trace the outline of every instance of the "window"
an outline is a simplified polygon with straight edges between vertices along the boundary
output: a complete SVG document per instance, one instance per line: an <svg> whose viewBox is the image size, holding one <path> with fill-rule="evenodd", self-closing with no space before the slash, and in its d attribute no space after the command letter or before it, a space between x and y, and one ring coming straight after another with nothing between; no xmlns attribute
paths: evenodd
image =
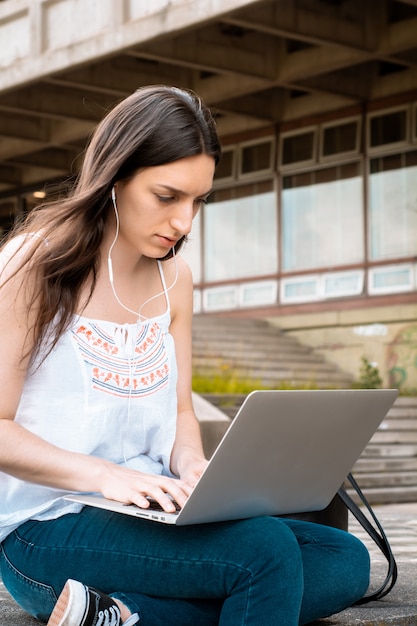
<svg viewBox="0 0 417 626"><path fill-rule="evenodd" d="M282 279L281 283L280 298L283 304L311 301L336 297L343 297L357 295L363 293L364 279L364 270L353 270L355 271L338 272L334 272L317 275L300 276Z"/></svg>
<svg viewBox="0 0 417 626"><path fill-rule="evenodd" d="M233 309L238 307L238 287L234 285L222 286L205 289L203 295L203 307L205 311L215 311Z"/></svg>
<svg viewBox="0 0 417 626"><path fill-rule="evenodd" d="M282 196L282 266L284 271L301 270L362 262L364 258L363 231L363 202L361 168L358 162L284 177Z"/></svg>
<svg viewBox="0 0 417 626"><path fill-rule="evenodd" d="M356 117L355 119L347 120L322 126L322 132L320 144L320 154L321 160L328 160L336 156L351 155L359 152L360 142L360 120Z"/></svg>
<svg viewBox="0 0 417 626"><path fill-rule="evenodd" d="M204 237L203 241L204 253L204 278L206 282L250 277L277 273L277 223L276 198L272 180L214 192L209 203L204 209Z"/></svg>
<svg viewBox="0 0 417 626"><path fill-rule="evenodd" d="M368 290L371 295L375 295L400 292L409 291L413 289L414 285L414 267L410 264L397 265L374 268L369 270L368 279Z"/></svg>
<svg viewBox="0 0 417 626"><path fill-rule="evenodd" d="M245 307L266 305L271 304L275 304L277 300L278 284L276 280L270 280L268 281L255 281L242 284L239 291L239 298L240 306Z"/></svg>
<svg viewBox="0 0 417 626"><path fill-rule="evenodd" d="M202 277L201 256L201 217L202 213L200 210L195 217L192 224L192 229L187 238L187 240L181 250L181 254L190 266L192 273L194 283L199 283Z"/></svg>
<svg viewBox="0 0 417 626"><path fill-rule="evenodd" d="M258 139L235 145L224 148L221 160L216 169L215 182L221 184L247 178L269 173L272 174L274 169L274 164L275 142L273 137L269 137L262 139Z"/></svg>
<svg viewBox="0 0 417 626"><path fill-rule="evenodd" d="M310 276L306 277L299 277L284 279L281 280L280 287L280 299L283 304L292 303L313 301L319 299L319 289L320 285L319 280L319 276Z"/></svg>
<svg viewBox="0 0 417 626"><path fill-rule="evenodd" d="M364 271L360 270L354 271L333 273L329 273L322 276L321 290L323 297L328 298L358 295L363 292L364 280Z"/></svg>
<svg viewBox="0 0 417 626"><path fill-rule="evenodd" d="M316 154L316 143L317 129L315 128L306 130L295 133L281 135L281 153L280 162L283 167L303 164L305 165L314 163Z"/></svg>
<svg viewBox="0 0 417 626"><path fill-rule="evenodd" d="M389 112L374 114L369 117L369 143L370 149L375 149L383 146L405 144L409 137L408 132L408 109L404 108Z"/></svg>
<svg viewBox="0 0 417 626"><path fill-rule="evenodd" d="M193 293L193 313L200 313L202 310L202 294L200 290L194 288Z"/></svg>
<svg viewBox="0 0 417 626"><path fill-rule="evenodd" d="M216 181L233 180L235 176L235 161L236 153L234 149L223 149L222 157L216 169L215 178Z"/></svg>
<svg viewBox="0 0 417 626"><path fill-rule="evenodd" d="M372 159L370 163L369 202L369 252L371 260L383 260L417 255L417 150L409 152Z"/></svg>
<svg viewBox="0 0 417 626"><path fill-rule="evenodd" d="M244 177L253 174L272 172L274 164L273 163L273 156L274 152L273 147L273 142L270 138L265 141L260 143L258 140L249 144L242 144L240 151L240 158L239 177Z"/></svg>

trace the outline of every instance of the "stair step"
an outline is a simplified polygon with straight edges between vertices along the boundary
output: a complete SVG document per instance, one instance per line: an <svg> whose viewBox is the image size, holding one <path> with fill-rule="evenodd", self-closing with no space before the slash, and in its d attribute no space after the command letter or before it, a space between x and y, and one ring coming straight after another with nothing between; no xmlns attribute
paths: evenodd
<svg viewBox="0 0 417 626"><path fill-rule="evenodd" d="M415 418L417 410L417 406L414 414L406 417L402 416L394 417L390 412L385 419L379 430L385 430L392 431L397 430L412 431L417 432L417 423Z"/></svg>
<svg viewBox="0 0 417 626"><path fill-rule="evenodd" d="M354 469L355 472L363 472L367 471L374 472L393 472L402 470L407 471L417 471L417 457L400 457L382 458L368 457L363 454L355 464Z"/></svg>
<svg viewBox="0 0 417 626"><path fill-rule="evenodd" d="M283 362L279 361L275 362L264 361L258 362L241 361L236 365L228 363L219 363L217 359L211 358L204 359L194 358L193 361L195 370L200 371L206 371L213 374L223 372L224 374L228 370L234 373L246 374L257 371L264 375L271 373L272 375L276 372L312 372L319 371L332 374L339 371L327 363L322 363L314 361L308 362L295 360ZM342 376L347 379L347 375Z"/></svg>
<svg viewBox="0 0 417 626"><path fill-rule="evenodd" d="M348 388L352 386L352 377L328 361L318 352L263 320L239 319L228 317L202 315L194 317L193 340L193 367L202 375L213 376L229 370L233 375L262 381L265 386L276 387L284 383L301 386L316 386L320 388ZM352 470L370 503L408 502L417 500L417 397L400 397L396 401ZM218 399L217 406L233 419L244 397Z"/></svg>
<svg viewBox="0 0 417 626"><path fill-rule="evenodd" d="M328 361L309 346L303 344L280 329L263 320L243 319L216 316L196 315L193 320L193 367L195 372L203 376L222 374L222 368L233 370L233 375L244 379L250 378L261 381L264 386L276 386L286 381L294 386L314 385L322 388L337 387L346 388L351 386L352 379L350 375L341 371L338 367Z"/></svg>
<svg viewBox="0 0 417 626"><path fill-rule="evenodd" d="M368 457L413 457L417 456L417 445L403 444L399 445L399 444L392 445L388 444L384 445L378 445L371 443L365 448L364 455Z"/></svg>
<svg viewBox="0 0 417 626"><path fill-rule="evenodd" d="M221 353L225 355L229 358L234 354L242 355L260 352L263 354L279 354L290 355L294 354L305 355L314 355L318 358L323 359L309 347L297 344L293 344L283 341L276 341L270 337L262 341L244 342L231 340L230 337L224 339L217 336L213 341L197 341L193 339L193 349L195 353L200 354L210 353L213 354Z"/></svg>
<svg viewBox="0 0 417 626"><path fill-rule="evenodd" d="M394 406L390 411L389 415L390 419L415 419L416 414L417 410L417 402L415 406L410 405L410 406ZM403 398L398 398L397 401L402 399Z"/></svg>
<svg viewBox="0 0 417 626"><path fill-rule="evenodd" d="M388 443L392 445L399 444L417 444L417 430L411 431L383 430L378 430L372 438L372 444L384 444Z"/></svg>
<svg viewBox="0 0 417 626"><path fill-rule="evenodd" d="M417 486L410 486L408 487L396 487L388 488L384 487L366 488L363 491L370 504L374 505L377 504L411 502L417 502ZM349 494L356 503L361 504L360 500L353 489L348 488L347 490ZM359 486L361 486L361 482L359 480Z"/></svg>
<svg viewBox="0 0 417 626"><path fill-rule="evenodd" d="M220 363L234 365L235 363L242 368L258 363L261 365L265 363L278 363L301 362L323 364L330 368L332 365L323 361L319 356L313 353L307 354L303 354L301 359L297 353L291 352L278 354L273 351L268 352L261 350L250 350L249 354L244 354L236 349L229 351L225 350L223 346L220 350L214 350L212 346L206 351L194 351L193 361Z"/></svg>
<svg viewBox="0 0 417 626"><path fill-rule="evenodd" d="M355 477L360 485L362 489L366 489L379 487L383 488L392 487L417 487L417 472L409 472L401 471L399 472L393 472L387 473L373 472L355 473Z"/></svg>

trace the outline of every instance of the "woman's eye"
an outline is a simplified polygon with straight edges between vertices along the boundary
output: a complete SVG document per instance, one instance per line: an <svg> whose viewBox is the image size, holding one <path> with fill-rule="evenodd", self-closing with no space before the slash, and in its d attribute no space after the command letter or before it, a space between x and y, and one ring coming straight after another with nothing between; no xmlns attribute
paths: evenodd
<svg viewBox="0 0 417 626"><path fill-rule="evenodd" d="M160 202L165 203L172 201L175 199L173 196L164 196L158 195L157 197Z"/></svg>

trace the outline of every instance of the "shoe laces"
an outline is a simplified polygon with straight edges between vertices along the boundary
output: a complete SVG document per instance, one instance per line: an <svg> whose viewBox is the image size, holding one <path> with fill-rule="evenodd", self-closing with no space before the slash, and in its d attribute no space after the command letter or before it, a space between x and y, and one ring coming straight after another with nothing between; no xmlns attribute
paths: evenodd
<svg viewBox="0 0 417 626"><path fill-rule="evenodd" d="M119 608L116 606L114 606L99 612L98 617L98 621L96 622L96 626L120 626L121 622L121 617Z"/></svg>
<svg viewBox="0 0 417 626"><path fill-rule="evenodd" d="M96 626L119 626L122 624L120 611L118 607L114 606L99 612L98 619ZM138 623L140 619L138 614L134 612L124 623L123 621L123 626L132 626Z"/></svg>

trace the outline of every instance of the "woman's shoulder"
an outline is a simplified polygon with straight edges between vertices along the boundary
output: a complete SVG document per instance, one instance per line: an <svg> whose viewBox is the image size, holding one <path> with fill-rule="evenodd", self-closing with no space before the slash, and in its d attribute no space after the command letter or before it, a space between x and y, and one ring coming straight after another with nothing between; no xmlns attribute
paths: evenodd
<svg viewBox="0 0 417 626"><path fill-rule="evenodd" d="M188 263L180 253L179 253L167 260L161 261L165 277L167 278L175 278L178 280L182 279L187 280L192 277L192 273L190 267Z"/></svg>
<svg viewBox="0 0 417 626"><path fill-rule="evenodd" d="M171 316L171 322L178 318L179 313L182 320L185 312L188 318L189 309L192 310L193 290L193 279L191 270L186 260L181 255L177 255L174 260L173 258L163 262L163 268L167 290L169 297Z"/></svg>

